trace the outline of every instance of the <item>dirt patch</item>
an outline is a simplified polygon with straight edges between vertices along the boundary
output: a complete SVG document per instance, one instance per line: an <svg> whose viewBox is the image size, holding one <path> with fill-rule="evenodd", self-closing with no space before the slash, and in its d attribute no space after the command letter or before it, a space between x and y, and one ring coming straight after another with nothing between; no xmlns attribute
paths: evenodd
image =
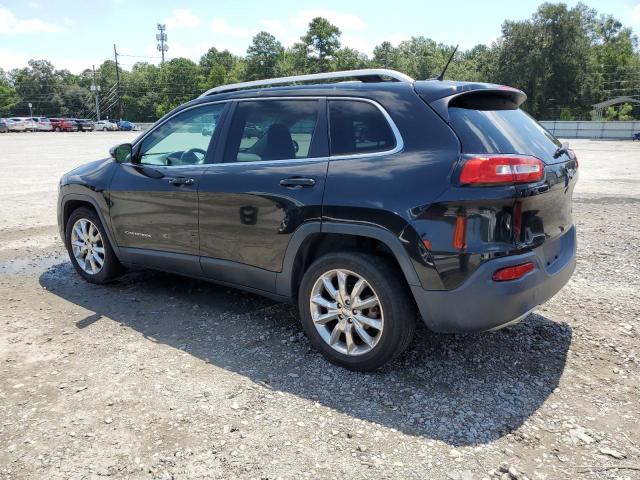
<svg viewBox="0 0 640 480"><path fill-rule="evenodd" d="M71 266L54 227L56 179L49 173L79 162L46 156L48 151L78 151L74 141L119 143L118 134L36 135L51 148L40 147L30 170L44 187L31 213L21 211L24 203L3 195L0 225L0 478L397 478L452 479L515 478L640 478L640 429L640 354L637 340L640 327L640 232L637 205L640 195L630 191L599 193L587 174L583 191L578 190L575 211L579 244L577 270L567 287L520 324L491 334L449 336L432 334L422 327L407 353L377 374L352 373L328 364L309 345L298 326L295 309L250 294L168 274L134 270L111 286L94 286L82 281ZM607 149L579 152L582 172L606 159ZM25 153L10 139L27 135L0 136L5 162ZM640 157L640 147L628 154Z"/></svg>

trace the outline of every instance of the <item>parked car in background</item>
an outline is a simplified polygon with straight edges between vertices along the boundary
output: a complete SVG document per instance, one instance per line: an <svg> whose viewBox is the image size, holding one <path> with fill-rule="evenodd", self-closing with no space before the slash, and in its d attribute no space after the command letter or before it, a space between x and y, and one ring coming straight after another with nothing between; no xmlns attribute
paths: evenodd
<svg viewBox="0 0 640 480"><path fill-rule="evenodd" d="M36 126L36 131L53 131L53 127L50 121L47 117L32 117L31 120L35 122Z"/></svg>
<svg viewBox="0 0 640 480"><path fill-rule="evenodd" d="M69 119L63 118L49 118L51 123L54 131L59 132L63 131L67 132L76 131L78 130L77 124L73 121Z"/></svg>
<svg viewBox="0 0 640 480"><path fill-rule="evenodd" d="M119 129L119 130L126 131L130 131L135 130L136 127L134 123L125 120L121 120L117 125Z"/></svg>
<svg viewBox="0 0 640 480"><path fill-rule="evenodd" d="M0 119L0 133L6 133L9 131L7 123L5 120L6 119Z"/></svg>
<svg viewBox="0 0 640 480"><path fill-rule="evenodd" d="M118 130L118 125L108 120L100 120L96 122L94 122L94 127L96 131L111 131Z"/></svg>
<svg viewBox="0 0 640 480"><path fill-rule="evenodd" d="M12 117L11 120L15 120L20 122L25 126L24 130L27 131L33 132L37 130L37 126L35 122L29 117Z"/></svg>
<svg viewBox="0 0 640 480"><path fill-rule="evenodd" d="M4 120L7 124L8 130L10 132L23 132L27 130L27 126L26 123L19 118L9 118Z"/></svg>
<svg viewBox="0 0 640 480"><path fill-rule="evenodd" d="M94 126L94 122L88 119L70 119L76 123L78 131L93 131L95 127Z"/></svg>

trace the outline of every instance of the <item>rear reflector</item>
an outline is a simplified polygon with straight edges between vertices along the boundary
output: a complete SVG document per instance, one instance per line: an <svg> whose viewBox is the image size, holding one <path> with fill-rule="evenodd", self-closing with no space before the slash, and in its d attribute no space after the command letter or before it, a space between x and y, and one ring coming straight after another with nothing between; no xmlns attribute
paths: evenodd
<svg viewBox="0 0 640 480"><path fill-rule="evenodd" d="M518 279L522 277L526 274L534 270L534 266L533 262L528 262L523 264L515 266L503 268L498 270L494 273L492 277L494 281L507 281L514 280Z"/></svg>
<svg viewBox="0 0 640 480"><path fill-rule="evenodd" d="M465 215L461 213L457 215L456 220L453 237L453 246L455 249L462 250L466 247L466 219Z"/></svg>
<svg viewBox="0 0 640 480"><path fill-rule="evenodd" d="M465 155L466 160L464 164L460 176L460 183L468 185L485 185L506 184L535 182L541 180L544 175L544 164L540 159L531 156L513 155Z"/></svg>

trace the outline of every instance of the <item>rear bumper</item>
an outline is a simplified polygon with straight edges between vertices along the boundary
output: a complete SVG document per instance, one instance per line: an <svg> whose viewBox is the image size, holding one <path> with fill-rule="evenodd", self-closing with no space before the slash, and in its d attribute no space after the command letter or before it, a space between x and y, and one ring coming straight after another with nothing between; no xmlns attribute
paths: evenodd
<svg viewBox="0 0 640 480"><path fill-rule="evenodd" d="M559 250L549 249L554 251L553 258L545 258L545 250L543 246L523 254L504 257L489 261L481 266L460 286L453 290L443 291L425 290L419 286L410 286L425 324L433 331L447 333L477 332L499 328L516 320L552 297L567 283L575 268L576 237L575 226L553 242L561 242ZM534 262L535 269L518 280L502 282L492 281L492 273L501 268L521 264L526 262Z"/></svg>

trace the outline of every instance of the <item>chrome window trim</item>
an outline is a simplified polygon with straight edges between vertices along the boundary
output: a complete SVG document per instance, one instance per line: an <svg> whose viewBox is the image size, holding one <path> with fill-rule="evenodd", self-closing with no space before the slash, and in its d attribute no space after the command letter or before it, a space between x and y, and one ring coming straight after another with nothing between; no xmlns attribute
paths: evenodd
<svg viewBox="0 0 640 480"><path fill-rule="evenodd" d="M263 100L319 100L324 99L328 101L339 100L361 101L375 105L385 118L393 133L396 141L396 146L391 150L339 155L324 157L313 157L277 160L268 160L249 162L227 162L169 166L165 165L137 164L127 163L122 165L136 166L145 165L150 167L169 168L173 169L190 168L201 166L208 167L226 165L261 165L289 163L311 161L325 161L380 157L395 154L403 150L404 142L399 130L392 118L384 108L377 101L363 97L339 96L271 96L267 97L257 96L204 102L183 109L148 130L131 145L135 147L145 139L151 133L182 112L207 105L224 103ZM330 120L327 114L328 128L330 128Z"/></svg>
<svg viewBox="0 0 640 480"><path fill-rule="evenodd" d="M377 107L379 111L383 114L394 135L396 143L395 147L389 150L368 152L337 155L330 155L330 160L338 160L385 156L391 155L402 151L404 147L404 142L399 130L393 120L385 109L377 102L370 99L358 97L327 97L327 101L339 100L362 101L372 104ZM328 119L329 127L330 129L330 114L328 114Z"/></svg>
<svg viewBox="0 0 640 480"><path fill-rule="evenodd" d="M327 161L331 158L327 157L311 157L307 158L288 159L276 160L265 160L257 161L235 162L223 162L219 163L205 164L210 167L216 166L234 166L267 165L276 165L296 163L311 162L316 162Z"/></svg>

